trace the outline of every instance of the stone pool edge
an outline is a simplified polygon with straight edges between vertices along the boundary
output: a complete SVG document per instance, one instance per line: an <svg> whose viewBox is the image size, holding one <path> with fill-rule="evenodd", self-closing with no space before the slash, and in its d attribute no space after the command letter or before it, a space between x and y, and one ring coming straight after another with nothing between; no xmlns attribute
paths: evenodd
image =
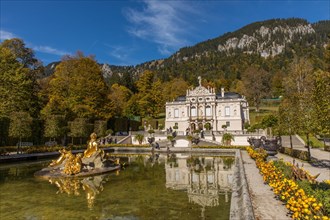
<svg viewBox="0 0 330 220"><path fill-rule="evenodd" d="M248 188L248 183L246 178L245 171L243 163L242 155L240 150L236 150L235 155L235 164L233 181L231 201L230 210L230 220L239 220L243 219L248 220L254 220L255 218L253 210L252 203L250 195Z"/></svg>

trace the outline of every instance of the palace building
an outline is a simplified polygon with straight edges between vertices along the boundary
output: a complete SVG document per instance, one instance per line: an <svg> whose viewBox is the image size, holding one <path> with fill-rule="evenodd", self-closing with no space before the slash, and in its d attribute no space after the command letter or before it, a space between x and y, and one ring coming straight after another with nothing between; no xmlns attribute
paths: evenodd
<svg viewBox="0 0 330 220"><path fill-rule="evenodd" d="M198 130L211 130L215 132L222 132L225 130L231 132L242 132L244 128L244 123L249 122L249 110L248 103L245 97L237 93L231 92L225 92L223 88L221 89L221 93L216 93L214 88L206 88L201 85L201 79L199 76L199 86L191 90L187 89L186 96L181 96L171 102L166 102L166 113L165 128L168 129L177 127L177 132L184 132Z"/></svg>

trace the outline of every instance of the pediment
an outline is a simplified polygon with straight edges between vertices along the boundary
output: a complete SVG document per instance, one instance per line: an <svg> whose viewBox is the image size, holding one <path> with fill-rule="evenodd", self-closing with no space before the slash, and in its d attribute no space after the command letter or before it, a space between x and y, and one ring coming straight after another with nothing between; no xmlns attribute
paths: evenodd
<svg viewBox="0 0 330 220"><path fill-rule="evenodd" d="M193 90L189 91L189 96L193 96L208 95L213 95L213 93L209 92L211 91L206 88L202 86L199 86L197 87Z"/></svg>

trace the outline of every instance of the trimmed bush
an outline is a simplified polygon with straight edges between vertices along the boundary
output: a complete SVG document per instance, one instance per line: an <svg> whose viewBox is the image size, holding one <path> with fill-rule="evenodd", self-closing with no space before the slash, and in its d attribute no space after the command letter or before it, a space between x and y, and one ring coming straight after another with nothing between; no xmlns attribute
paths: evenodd
<svg viewBox="0 0 330 220"><path fill-rule="evenodd" d="M279 152L285 154L286 154L292 157L300 159L305 161L309 161L310 159L307 151L297 150L299 149L292 149L287 147L283 147L279 149Z"/></svg>
<svg viewBox="0 0 330 220"><path fill-rule="evenodd" d="M213 149L237 149L246 150L246 147L248 146L228 146L218 145L216 146L193 146L193 148Z"/></svg>

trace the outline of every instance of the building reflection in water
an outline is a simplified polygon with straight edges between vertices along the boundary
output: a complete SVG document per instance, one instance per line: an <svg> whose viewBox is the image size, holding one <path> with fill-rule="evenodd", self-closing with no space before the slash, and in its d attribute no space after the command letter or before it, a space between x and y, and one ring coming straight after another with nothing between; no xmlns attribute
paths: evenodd
<svg viewBox="0 0 330 220"><path fill-rule="evenodd" d="M168 156L165 164L166 176L166 187L176 190L186 190L188 195L189 202L197 204L201 206L201 218L205 219L204 213L206 207L210 207L219 206L219 194L225 194L225 202L229 202L229 195L231 190L234 168L234 157L219 157L197 156L186 156L178 154L173 154Z"/></svg>

